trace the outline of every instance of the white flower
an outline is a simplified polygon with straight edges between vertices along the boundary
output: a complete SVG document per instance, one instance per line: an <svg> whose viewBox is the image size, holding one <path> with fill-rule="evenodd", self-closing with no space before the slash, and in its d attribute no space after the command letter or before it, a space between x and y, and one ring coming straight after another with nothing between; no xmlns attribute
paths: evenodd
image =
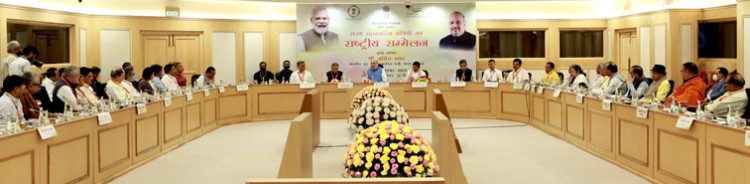
<svg viewBox="0 0 750 184"><path fill-rule="evenodd" d="M374 123L373 119L368 119L367 121L367 125L372 126Z"/></svg>
<svg viewBox="0 0 750 184"><path fill-rule="evenodd" d="M402 121L403 119L403 118L399 116L399 118L398 116L396 121L400 123L404 121Z"/></svg>
<svg viewBox="0 0 750 184"><path fill-rule="evenodd" d="M372 111L372 106L367 106L366 109L366 111Z"/></svg>
<svg viewBox="0 0 750 184"><path fill-rule="evenodd" d="M366 118L368 119L372 119L374 115L372 114L374 113L369 112L366 114Z"/></svg>
<svg viewBox="0 0 750 184"><path fill-rule="evenodd" d="M375 112L380 112L384 109L381 107L376 107L375 110Z"/></svg>
<svg viewBox="0 0 750 184"><path fill-rule="evenodd" d="M392 117L397 117L395 112L391 112L390 115ZM397 116L400 117L402 116Z"/></svg>
<svg viewBox="0 0 750 184"><path fill-rule="evenodd" d="M390 108L385 108L384 111L387 115L388 113L392 112Z"/></svg>
<svg viewBox="0 0 750 184"><path fill-rule="evenodd" d="M360 124L365 120L361 118L360 119L359 118L357 122L359 123L357 124Z"/></svg>

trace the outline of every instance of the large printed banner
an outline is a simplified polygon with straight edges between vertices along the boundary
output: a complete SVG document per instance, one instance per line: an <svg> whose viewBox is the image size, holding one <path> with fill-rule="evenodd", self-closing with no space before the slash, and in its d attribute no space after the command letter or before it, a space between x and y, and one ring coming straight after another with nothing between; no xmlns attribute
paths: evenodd
<svg viewBox="0 0 750 184"><path fill-rule="evenodd" d="M378 61L386 70L389 82L396 82L405 80L407 72L412 69L412 62L419 61L432 80L448 81L459 67L459 60L465 59L470 69L476 68L476 58L477 34L474 3L440 3L436 4L414 4L407 7L403 4L297 4L297 58L306 62L307 67L316 77L317 81L325 81L325 73L330 70L332 63L338 63L345 76L355 82L360 82L364 71L369 68L371 61Z"/></svg>

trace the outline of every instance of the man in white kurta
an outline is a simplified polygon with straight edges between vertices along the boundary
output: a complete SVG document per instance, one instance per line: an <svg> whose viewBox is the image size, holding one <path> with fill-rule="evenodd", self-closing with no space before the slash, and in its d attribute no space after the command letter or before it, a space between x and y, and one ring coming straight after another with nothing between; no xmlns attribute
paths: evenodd
<svg viewBox="0 0 750 184"><path fill-rule="evenodd" d="M26 94L26 86L24 80L21 76L9 76L2 83L4 84L3 93L4 93L0 98L0 116L12 116L16 118L20 122L24 118L22 103L20 100L21 95Z"/></svg>
<svg viewBox="0 0 750 184"><path fill-rule="evenodd" d="M164 69L167 74L163 76L162 80L161 80L164 85L164 86L168 92L174 92L179 90L179 84L178 84L176 76L178 75L178 71L176 70L175 66L171 64L167 64L164 68Z"/></svg>
<svg viewBox="0 0 750 184"><path fill-rule="evenodd" d="M706 110L713 113L716 117L725 117L729 112L730 106L732 111L738 112L740 116L744 113L744 109L745 109L748 103L748 99L746 91L742 88L746 84L743 76L737 73L731 73L727 78L725 85L727 91L721 96L704 107Z"/></svg>
<svg viewBox="0 0 750 184"><path fill-rule="evenodd" d="M521 68L522 64L522 60L517 58L513 60L513 71L507 76L506 81L506 82L511 83L521 83L530 82L531 79L529 77L529 72Z"/></svg>
<svg viewBox="0 0 750 184"><path fill-rule="evenodd" d="M495 60L492 59L488 61L488 66L490 67L486 69L482 72L481 76L481 81L484 82L500 82L504 81L502 73L502 71L496 68L495 67Z"/></svg>
<svg viewBox="0 0 750 184"><path fill-rule="evenodd" d="M311 72L310 72L306 70L306 66L304 61L298 61L297 64L298 70L292 73L290 77L290 83L294 84L307 83L315 83L315 80Z"/></svg>
<svg viewBox="0 0 750 184"><path fill-rule="evenodd" d="M7 53L6 57L1 60L0 61L0 87L4 86L3 85L2 82L9 74L9 64L18 58L17 53L21 51L21 46L19 42L15 41L12 41L8 43L7 49Z"/></svg>

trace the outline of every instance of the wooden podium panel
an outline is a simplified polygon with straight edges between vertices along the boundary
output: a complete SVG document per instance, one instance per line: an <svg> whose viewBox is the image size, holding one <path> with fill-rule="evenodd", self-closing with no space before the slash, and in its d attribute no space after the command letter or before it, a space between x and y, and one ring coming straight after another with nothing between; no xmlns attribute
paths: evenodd
<svg viewBox="0 0 750 184"><path fill-rule="evenodd" d="M702 123L693 123L691 130L683 130L675 127L678 117L673 115L658 112L654 114L655 134L655 144L656 148L655 159L654 178L665 183L705 183L705 152L705 141L706 125Z"/></svg>
<svg viewBox="0 0 750 184"><path fill-rule="evenodd" d="M8 174L4 177L0 177L0 183L6 184L25 183L41 183L42 178L41 173L42 168L40 163L41 161L41 151L40 149L41 141L36 130L31 130L23 133L2 137L0 143L0 161L0 172Z"/></svg>
<svg viewBox="0 0 750 184"><path fill-rule="evenodd" d="M111 124L103 125L98 127L96 139L94 139L94 146L96 151L94 155L96 176L94 181L99 182L131 166L133 157L131 150L133 145L131 137L133 129L133 111L124 110L120 110L110 113L113 120Z"/></svg>
<svg viewBox="0 0 750 184"><path fill-rule="evenodd" d="M750 175L746 174L750 172L750 147L744 146L744 132L722 126L709 124L706 128L707 141L706 154L706 172L707 183L725 184L744 183L750 182Z"/></svg>
<svg viewBox="0 0 750 184"><path fill-rule="evenodd" d="M98 126L98 121L94 118L87 118L55 126L58 136L42 142L41 158L42 170L42 183L58 184L69 183L93 183L94 173L94 163L93 154L95 154L93 145L95 136L94 133Z"/></svg>

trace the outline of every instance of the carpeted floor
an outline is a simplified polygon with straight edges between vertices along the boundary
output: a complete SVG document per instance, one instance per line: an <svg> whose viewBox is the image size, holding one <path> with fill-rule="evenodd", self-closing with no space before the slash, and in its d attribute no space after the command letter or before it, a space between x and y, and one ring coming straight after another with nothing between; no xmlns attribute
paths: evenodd
<svg viewBox="0 0 750 184"><path fill-rule="evenodd" d="M591 154L529 126L509 121L477 119L454 119L453 123L464 152L460 156L463 168L469 183L648 183L647 181ZM275 178L278 171L290 121L267 121L224 126L184 145L116 179L111 183L136 183L140 184L161 183L179 183L183 184L196 183L230 183L239 184L250 178ZM346 120L321 120L321 144L314 152L313 169L315 178L341 177L343 156L349 136L345 128ZM412 124L426 139L431 140L430 119L412 119Z"/></svg>

